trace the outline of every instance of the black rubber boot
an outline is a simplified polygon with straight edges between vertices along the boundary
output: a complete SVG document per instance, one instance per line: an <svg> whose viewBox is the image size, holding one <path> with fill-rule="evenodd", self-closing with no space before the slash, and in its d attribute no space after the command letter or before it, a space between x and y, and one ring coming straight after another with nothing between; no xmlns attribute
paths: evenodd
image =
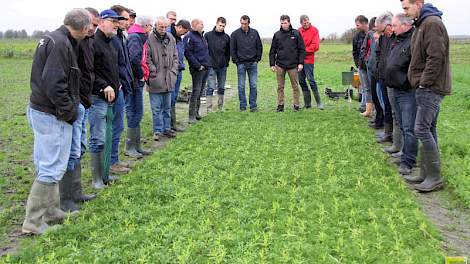
<svg viewBox="0 0 470 264"><path fill-rule="evenodd" d="M424 173L425 178L423 182L419 184L414 185L415 189L420 192L430 192L442 189L444 185L441 176L441 168L440 155L437 149L434 151L425 151L423 154L423 159L424 163L421 167L425 167L425 175Z"/></svg>
<svg viewBox="0 0 470 264"><path fill-rule="evenodd" d="M73 200L77 203L86 202L96 198L96 194L92 194L88 195L84 194L83 193L81 181L81 164L78 164L75 168L75 169L72 173L72 184Z"/></svg>
<svg viewBox="0 0 470 264"><path fill-rule="evenodd" d="M78 205L75 203L73 195L73 172L75 171L67 170L66 172L59 183L60 201L60 208L65 212L71 212L78 211L79 209Z"/></svg>
<svg viewBox="0 0 470 264"><path fill-rule="evenodd" d="M308 91L301 91L303 92L304 102L304 108L307 108L308 109L312 107L311 104L311 97L310 90L306 90Z"/></svg>

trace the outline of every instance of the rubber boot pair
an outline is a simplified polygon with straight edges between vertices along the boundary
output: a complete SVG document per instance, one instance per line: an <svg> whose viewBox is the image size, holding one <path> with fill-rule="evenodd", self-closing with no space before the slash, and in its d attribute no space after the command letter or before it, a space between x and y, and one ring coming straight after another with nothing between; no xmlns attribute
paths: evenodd
<svg viewBox="0 0 470 264"><path fill-rule="evenodd" d="M59 185L54 183L45 183L36 180L34 181L30 191L26 205L26 212L25 219L22 226L22 234L32 234L39 235L43 234L51 228L50 224L54 224L61 223L65 217L65 212L60 209Z"/></svg>
<svg viewBox="0 0 470 264"><path fill-rule="evenodd" d="M99 152L101 153L90 153L91 166L92 178L92 184L93 188L97 189L101 189L105 188L108 183L118 180L118 178L110 175L104 175L105 170L104 169L104 152Z"/></svg>
<svg viewBox="0 0 470 264"><path fill-rule="evenodd" d="M393 142L392 146L384 148L384 151L387 153L391 154L396 153L402 151L403 145L403 137L402 132L398 125L397 124L393 126L393 130L392 137Z"/></svg>
<svg viewBox="0 0 470 264"><path fill-rule="evenodd" d="M441 164L439 151L437 149L434 151L424 151L423 154L420 170L422 170L422 177L424 180L420 183L414 185L414 189L420 192L430 192L438 190L443 188L444 184L441 177Z"/></svg>
<svg viewBox="0 0 470 264"><path fill-rule="evenodd" d="M67 170L62 179L59 183L60 203L61 210L67 212L71 212L78 211L79 207L78 203L85 202L96 198L96 194L88 195L83 194L81 182L81 165L82 164L78 163L73 170Z"/></svg>
<svg viewBox="0 0 470 264"><path fill-rule="evenodd" d="M125 152L125 155L130 157L139 159L143 157L145 155L149 155L152 153L149 151L145 150L141 148L141 137L140 126L136 128L128 128L127 133Z"/></svg>

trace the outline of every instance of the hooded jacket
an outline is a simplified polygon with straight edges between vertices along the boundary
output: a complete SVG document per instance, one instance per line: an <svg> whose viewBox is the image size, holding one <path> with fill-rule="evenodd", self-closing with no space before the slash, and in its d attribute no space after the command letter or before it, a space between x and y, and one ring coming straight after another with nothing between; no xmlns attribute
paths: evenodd
<svg viewBox="0 0 470 264"><path fill-rule="evenodd" d="M87 109L91 107L92 101L91 96L93 84L95 78L94 67L93 46L94 36L88 37L79 42L78 61L78 65L81 71L80 86L80 100L83 106Z"/></svg>
<svg viewBox="0 0 470 264"><path fill-rule="evenodd" d="M250 27L247 32L244 31L240 28L234 31L231 35L231 41L230 45L231 55L233 63L238 64L258 62L261 60L263 52L263 47L260 36L256 30Z"/></svg>
<svg viewBox="0 0 470 264"><path fill-rule="evenodd" d="M123 31L120 29L118 29L118 34L112 38L112 42L114 46L118 53L119 77L120 83L125 94L132 94L134 89L133 76L132 72L131 63L129 59L129 51L126 43L127 41Z"/></svg>
<svg viewBox="0 0 470 264"><path fill-rule="evenodd" d="M206 40L203 36L203 34L196 31L191 31L183 38L185 50L184 52L185 56L188 61L190 68L198 70L202 64L206 68L210 68L210 59L208 45Z"/></svg>
<svg viewBox="0 0 470 264"><path fill-rule="evenodd" d="M94 62L95 78L93 87L92 94L100 96L103 100L107 101L104 95L104 89L108 86L112 87L115 93L115 97L114 102L118 96L118 91L120 87L119 76L118 53L114 47L111 42L113 38L109 38L98 28L95 34L95 38L93 42L94 58Z"/></svg>
<svg viewBox="0 0 470 264"><path fill-rule="evenodd" d="M148 38L143 27L135 23L128 31L129 34L127 40L127 47L129 51L129 58L134 79L134 87L138 87L138 81L144 79L144 72L141 65L143 53L144 44L145 44Z"/></svg>
<svg viewBox="0 0 470 264"><path fill-rule="evenodd" d="M312 25L307 29L302 28L304 27L300 27L298 30L300 33L304 41L305 51L306 49L306 54L304 63L307 64L314 64L315 60L315 53L319 50L320 46L319 32L317 28Z"/></svg>
<svg viewBox="0 0 470 264"><path fill-rule="evenodd" d="M305 51L304 41L298 30L293 29L291 25L288 30L281 29L274 34L270 51L269 56L270 66L278 66L284 69L291 69L296 68L300 64L304 65L305 56L306 52Z"/></svg>
<svg viewBox="0 0 470 264"><path fill-rule="evenodd" d="M411 52L410 48L411 38L414 28L410 29L410 30L395 37L392 43L390 52L385 70L385 81L387 86L395 89L402 90L407 90L412 89L408 79L407 75L411 58Z"/></svg>
<svg viewBox="0 0 470 264"><path fill-rule="evenodd" d="M175 24L172 24L168 30L176 40L176 46L178 54L178 60L179 62L178 71L183 71L185 70L184 55L185 48L184 47L184 42L183 42L181 37L177 35Z"/></svg>
<svg viewBox="0 0 470 264"><path fill-rule="evenodd" d="M170 92L174 90L176 82L178 67L178 57L176 47L176 42L172 35L166 31L162 37L154 30L149 37L148 42L147 58L146 60L150 73L148 83L150 93L161 93Z"/></svg>
<svg viewBox="0 0 470 264"><path fill-rule="evenodd" d="M411 39L411 60L408 75L409 80L413 88L428 88L440 95L447 95L451 94L451 76L449 56L449 39L447 31L441 19L443 13L427 2L423 7L420 15L414 24L416 28Z"/></svg>
<svg viewBox="0 0 470 264"><path fill-rule="evenodd" d="M79 97L80 81L80 71L78 66L76 53L78 48L78 43L71 35L69 31L65 26L61 26L60 28L52 32L39 41L33 60L31 75L31 86L30 105L33 109L53 115L58 119L72 124L76 120L78 105L80 101Z"/></svg>
<svg viewBox="0 0 470 264"><path fill-rule="evenodd" d="M217 32L215 26L214 29L204 35L204 37L208 44L209 52L211 59L211 64L212 68L217 69L223 68L229 66L230 58L230 38L224 31L220 32Z"/></svg>

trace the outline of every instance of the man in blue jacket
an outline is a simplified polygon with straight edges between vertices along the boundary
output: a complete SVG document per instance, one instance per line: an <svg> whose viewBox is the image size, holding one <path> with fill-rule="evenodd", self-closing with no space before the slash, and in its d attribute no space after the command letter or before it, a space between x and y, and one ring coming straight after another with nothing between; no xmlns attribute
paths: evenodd
<svg viewBox="0 0 470 264"><path fill-rule="evenodd" d="M72 125L77 118L78 108L80 101L79 93L80 85L80 72L78 65L76 53L78 42L87 35L91 17L89 12L84 9L74 9L66 14L63 26L47 35L39 41L33 60L31 75L31 93L27 116L31 127L34 133L34 162L36 170L36 178L31 188L26 205L26 215L22 228L22 232L28 234L42 234L49 229L48 223L62 221L66 215L60 208L59 188L58 184L66 170L71 148L72 136Z"/></svg>
<svg viewBox="0 0 470 264"><path fill-rule="evenodd" d="M257 111L257 63L262 59L263 48L260 36L256 30L250 27L250 16L244 15L240 18L241 27L233 32L231 35L231 41L230 45L232 61L237 65L238 83L238 91L240 103L240 111L246 111L247 104L245 90L246 75L248 74L250 89L249 99L250 111L254 112Z"/></svg>
<svg viewBox="0 0 470 264"><path fill-rule="evenodd" d="M193 124L202 118L199 114L200 100L207 78L210 65L210 59L207 41L203 36L204 25L202 19L194 19L191 23L192 29L184 38L185 56L188 61L192 78L192 91L189 108L189 116L188 123Z"/></svg>

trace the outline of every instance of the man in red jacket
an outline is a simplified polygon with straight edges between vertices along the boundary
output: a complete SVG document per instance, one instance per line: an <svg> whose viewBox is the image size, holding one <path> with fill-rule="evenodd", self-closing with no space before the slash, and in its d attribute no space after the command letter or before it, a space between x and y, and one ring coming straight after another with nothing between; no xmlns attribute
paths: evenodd
<svg viewBox="0 0 470 264"><path fill-rule="evenodd" d="M298 76L299 82L303 92L305 108L311 108L311 96L310 91L307 84L306 79L308 80L316 101L318 108L322 110L324 109L321 101L316 82L314 76L314 66L315 54L319 49L320 46L319 33L318 29L311 24L308 15L300 15L300 22L302 26L298 30L302 36L304 40L306 53L303 70L299 72Z"/></svg>

